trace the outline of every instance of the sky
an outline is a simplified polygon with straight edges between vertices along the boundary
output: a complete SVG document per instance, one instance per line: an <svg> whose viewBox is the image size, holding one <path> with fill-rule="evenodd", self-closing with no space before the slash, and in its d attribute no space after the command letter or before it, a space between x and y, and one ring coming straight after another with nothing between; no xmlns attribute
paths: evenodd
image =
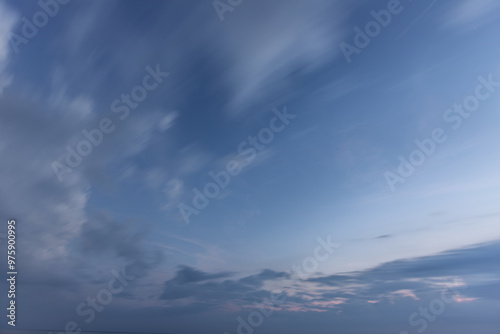
<svg viewBox="0 0 500 334"><path fill-rule="evenodd" d="M298 0L134 1L0 0L0 199L2 271L7 272L8 221L16 220L16 327L3 315L0 330L47 330L57 334L96 331L229 334L276 333L424 333L499 333L500 273L496 256L500 250L499 196L500 49L497 45L500 4L492 0L386 0L382 1ZM7 279L0 280L2 308L10 305Z"/></svg>

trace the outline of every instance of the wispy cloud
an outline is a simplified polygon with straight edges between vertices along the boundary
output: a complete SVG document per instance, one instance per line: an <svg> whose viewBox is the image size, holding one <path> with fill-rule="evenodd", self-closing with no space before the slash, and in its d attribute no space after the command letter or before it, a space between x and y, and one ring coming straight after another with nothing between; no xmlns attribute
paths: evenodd
<svg viewBox="0 0 500 334"><path fill-rule="evenodd" d="M447 13L447 24L455 27L459 25L470 24L477 26L486 23L488 17L492 18L491 14L499 7L499 3L494 0L461 0L456 2L455 6L452 10Z"/></svg>
<svg viewBox="0 0 500 334"><path fill-rule="evenodd" d="M0 3L0 97L2 94L4 89L11 84L12 80L12 75L7 73L6 70L9 58L9 54L11 53L10 40L12 31L18 20L18 15L6 5L3 0Z"/></svg>

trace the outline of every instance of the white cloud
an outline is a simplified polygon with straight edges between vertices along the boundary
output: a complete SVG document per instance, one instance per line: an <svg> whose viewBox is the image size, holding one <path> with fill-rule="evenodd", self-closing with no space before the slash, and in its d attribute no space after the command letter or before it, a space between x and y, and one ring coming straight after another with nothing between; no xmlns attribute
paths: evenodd
<svg viewBox="0 0 500 334"><path fill-rule="evenodd" d="M11 84L12 80L12 76L4 72L7 66L10 49L9 51L10 46L9 43L11 32L18 19L18 17L13 11L6 7L3 1L0 1L0 95L2 94L4 89Z"/></svg>
<svg viewBox="0 0 500 334"><path fill-rule="evenodd" d="M94 102L90 97L82 94L72 97L67 93L70 86L70 80L68 80L66 72L60 64L54 67L51 76L51 92L48 99L54 108L62 111L61 117L64 117L68 121L74 121L79 122L92 115L94 108Z"/></svg>
<svg viewBox="0 0 500 334"><path fill-rule="evenodd" d="M163 169L159 168L154 168L149 170L144 173L144 179L147 186L152 189L156 189L163 185L163 184L166 180L167 176L167 174Z"/></svg>
<svg viewBox="0 0 500 334"><path fill-rule="evenodd" d="M212 159L211 155L195 144L191 144L186 146L179 150L178 165L178 173L183 176L189 175L197 172L202 170Z"/></svg>
<svg viewBox="0 0 500 334"><path fill-rule="evenodd" d="M267 2L265 7L259 1L254 8L249 4L238 12L238 22L231 22L232 26L230 30L221 35L221 52L228 56L228 70L226 79L234 89L234 95L229 104L229 108L236 112L245 108L256 99L265 95L269 86L280 87L288 84L287 77L296 71L308 72L321 66L326 62L333 60L338 51L337 45L342 36L338 31L342 31L339 27L342 22L339 16L335 17L337 2L317 0L315 1L306 1Z"/></svg>
<svg viewBox="0 0 500 334"><path fill-rule="evenodd" d="M172 127L174 123L175 120L178 116L179 115L177 111L170 112L167 116L163 117L159 124L159 128L161 132L163 132Z"/></svg>
<svg viewBox="0 0 500 334"><path fill-rule="evenodd" d="M130 178L134 176L137 172L137 168L135 165L131 164L128 164L119 174L119 180L122 181Z"/></svg>
<svg viewBox="0 0 500 334"><path fill-rule="evenodd" d="M81 173L76 170L67 175L67 181L63 184L59 183L51 167L51 161L61 153L62 145L74 129L67 129L59 118L49 117L49 113L40 112L41 108L35 106L27 107L16 106L14 101L0 100L0 141L2 148L2 154L6 157L0 165L0 204L1 216L16 218L26 231L30 231L30 235L19 240L20 248L28 254L31 261L40 262L55 260L63 260L67 256L69 243L78 234L80 227L86 220L85 208L88 200L88 187ZM28 262L28 256L24 259Z"/></svg>
<svg viewBox="0 0 500 334"><path fill-rule="evenodd" d="M166 183L163 189L164 194L165 193L167 200L162 209L167 210L176 209L182 196L184 192L184 186L183 181L177 178L174 178Z"/></svg>
<svg viewBox="0 0 500 334"><path fill-rule="evenodd" d="M7 60L9 53L9 44L10 36L12 29L16 23L18 18L16 14L5 5L3 1L0 1L0 63L4 62Z"/></svg>
<svg viewBox="0 0 500 334"><path fill-rule="evenodd" d="M456 6L456 7L447 14L447 26L454 26L473 23L474 24L484 23L484 17L491 13L500 6L499 2L495 0L461 0Z"/></svg>

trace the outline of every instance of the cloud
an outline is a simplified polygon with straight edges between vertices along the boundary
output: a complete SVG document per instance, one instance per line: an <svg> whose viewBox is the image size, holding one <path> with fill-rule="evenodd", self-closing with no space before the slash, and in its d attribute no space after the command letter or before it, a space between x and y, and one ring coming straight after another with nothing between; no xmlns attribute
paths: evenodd
<svg viewBox="0 0 500 334"><path fill-rule="evenodd" d="M465 301L482 299L487 293L487 287L498 286L493 277L500 278L500 270L492 267L500 248L499 242L455 250L433 256L389 262L368 270L315 277L303 280L291 281L291 273L279 272L268 269L263 270L259 273L236 279L225 279L233 274L223 272L210 274L190 267L181 267L173 278L165 282L165 287L159 298L166 300L187 300L198 305L205 303L207 308L231 303L243 308L250 308L252 299L261 302L269 299L270 291L265 282L276 282L286 293L288 302L285 309L299 312L323 312L333 309L348 309L354 305L382 303L381 305L426 300L431 299L442 290L459 282L463 291L460 297Z"/></svg>
<svg viewBox="0 0 500 334"><path fill-rule="evenodd" d="M258 0L247 3L232 14L222 25L210 4L168 6L159 2L144 6L143 10L154 16L161 16L163 20L154 20L139 25L134 11L126 11L116 2L108 2L104 5L80 5L82 14L77 16L80 24L72 24L65 34L73 57L82 58L78 63L88 64L88 56L99 57L99 49L89 56L87 48L90 41L96 44L106 43L106 50L113 50L113 56L102 57L103 65L98 74L116 75L127 79L134 74L138 64L147 64L151 58L151 54L155 54L165 68L175 69L175 76L197 78L195 85L185 84L176 88L176 94L168 94L169 100L183 103L190 97L201 82L217 89L217 99L227 115L233 116L267 102L272 92L288 90L301 75L307 75L332 61L341 53L337 45L342 40L344 30L341 26L344 19L339 10L344 4L340 1L316 0L305 2L299 0L273 1ZM206 64L217 66L218 71L210 78L196 69L201 65L209 72L213 71ZM109 31L109 36L126 35L128 40L102 38L101 30ZM110 25L106 17L115 12L124 14L115 18L115 24ZM204 104L204 96L198 96L198 101ZM166 42L158 44L158 38ZM177 17L184 17L181 23ZM257 17L260 24L254 24Z"/></svg>
<svg viewBox="0 0 500 334"><path fill-rule="evenodd" d="M224 78L232 88L232 97L227 106L230 113L235 114L248 108L268 95L270 87L286 87L295 73L307 73L320 67L325 63L333 60L339 49L331 46L337 45L342 36L339 28L342 22L341 15L335 15L338 11L341 2L317 0L306 2L293 0L291 1L275 1L271 2L257 1L246 4L233 14L238 18L227 21L221 29L232 28L219 35L217 52L223 55L227 62L228 68ZM255 25L255 17L259 17L259 24Z"/></svg>
<svg viewBox="0 0 500 334"><path fill-rule="evenodd" d="M4 89L9 86L12 81L12 76L5 72L7 65L10 52L10 47L9 42L11 37L11 33L13 29L17 22L18 18L17 14L7 7L4 1L0 1L0 97L2 94Z"/></svg>
<svg viewBox="0 0 500 334"><path fill-rule="evenodd" d="M147 231L137 222L119 222L110 217L88 215L88 206L93 184L103 185L97 182L108 164L127 165L131 152L125 147L120 151L120 145L107 146L105 142L94 151L81 165L64 176L64 183L59 183L50 164L65 151L65 146L81 139L82 129L90 129L95 125L96 115L81 119L78 113L65 113L51 102L45 103L28 99L19 100L9 96L0 97L0 152L5 158L0 166L0 216L16 218L20 227L18 242L19 247L18 256L24 260L19 262L19 269L27 278L23 281L28 292L40 290L40 296L50 292L56 281L59 288L72 287L60 295L59 303L70 302L84 287L88 288L104 276L109 275L109 270L123 265L131 272L137 272L139 276L146 276L162 259L161 253L147 246L145 242ZM118 132L116 136L107 138L111 144L133 142L137 134ZM157 123L147 122L151 126L138 133L150 130L155 134Z"/></svg>
<svg viewBox="0 0 500 334"><path fill-rule="evenodd" d="M454 27L467 24L482 25L497 16L490 15L496 11L495 10L499 8L499 3L494 0L462 0L456 2L455 8L447 13L447 25Z"/></svg>
<svg viewBox="0 0 500 334"><path fill-rule="evenodd" d="M58 17L58 27L49 28L36 43L51 46L37 49L37 53L23 53L15 76L16 93L23 94L17 101L11 97L0 99L0 151L4 159L0 165L0 215L17 218L23 227L19 240L24 289L35 300L46 301L47 297L62 305L73 292L88 295L89 288L102 283L109 267L124 264L130 272L149 276L138 282L140 293L131 286L126 296L134 302L109 306L110 314L121 314L123 321L146 321L161 328L165 317L217 312L227 320L227 313L256 309L254 303L267 300L274 285L285 289L288 302L282 313L269 322L294 324L315 324L318 331L332 330L315 316L327 312L329 325L337 320L338 311L348 315L356 326L360 316L367 316L366 327L372 314L391 314L391 302L407 312L417 302L430 298L450 279L457 277L467 284L462 304L499 300L495 254L500 250L490 244L453 251L426 258L395 261L365 271L316 276L308 280L291 282L290 273L267 269L246 275L212 269L230 265L220 258L221 248L192 244L188 250L160 239L160 234L148 235L149 227L140 217L133 221L120 218L132 212L131 202L151 220L162 220L164 212L149 211L150 205L176 209L174 203L192 198L191 187L202 185L212 167L224 166L239 143L259 121L260 106L274 103L276 98L290 99L315 79L303 81L314 71L321 72L325 81L330 79L322 67L336 58L341 30L336 28L343 21L335 12L340 2L290 0L271 2L257 0L245 2L222 25L209 2L195 6L185 3L151 2L147 4L130 2L80 3L65 8L65 14ZM80 131L96 128L101 117L112 115L109 103L131 89L143 75L144 67L161 61L161 68L172 72L172 78L157 90L122 124L115 117L117 129L59 184L49 164L64 153L66 145L73 145L83 138ZM0 11L0 73L10 74L12 60L4 36L14 16L2 7ZM323 90L316 106L326 107L323 98L329 96L333 99L352 90L351 74L348 80L341 80ZM218 229L196 227L189 231L215 242L246 254L238 243L222 241ZM150 246L155 243L188 260L191 266L175 267L176 262L161 267L162 254ZM489 13L479 8L460 9L452 14L461 22L476 23ZM229 203L240 221L260 210L258 203L245 204L248 214ZM239 127L231 116L250 110L247 124ZM252 195L237 186L232 189L235 198ZM92 213L107 207L117 211L107 216ZM321 133L330 122L326 120L310 133ZM309 121L315 122L315 106L310 104ZM279 160L286 163L288 154L298 155L285 149ZM52 309L37 309L36 314L58 313ZM232 220L227 216L220 220L215 215L212 224ZM264 161L274 152L266 151L257 161ZM241 181L255 187L253 176ZM252 175L267 181L265 172ZM178 230L166 224L160 230ZM34 302L20 300L21 304L34 306ZM277 205L261 202L273 210ZM223 256L231 263L235 256Z"/></svg>
<svg viewBox="0 0 500 334"><path fill-rule="evenodd" d="M84 254L95 255L102 259L103 256L107 256L120 258L124 260L126 264L126 272L138 276L144 276L148 274L148 270L158 265L163 259L163 252L158 249L150 249L146 248L145 241L147 235L145 227L139 227L131 222L119 222L114 220L108 216L102 214L97 217L89 220L82 225L81 233L78 239Z"/></svg>
<svg viewBox="0 0 500 334"><path fill-rule="evenodd" d="M268 318L265 329L272 332L275 319L280 319L288 324L277 326L280 330L291 328L297 313L301 313L300 324L319 324L327 319L338 328L349 328L354 332L362 332L371 328L388 331L401 331L408 326L408 317L441 296L442 292L453 288L455 307L446 309L446 317L441 317L439 323L450 324L451 319L466 314L477 314L479 302L488 300L496 305L500 302L500 285L497 281L500 277L500 270L494 268L500 245L499 241L451 251L425 257L389 262L367 270L361 271L319 276L303 280L291 280L289 273L266 269L253 275L248 275L238 279L230 279L229 276L237 276L237 273L230 274L226 272L209 273L190 267L180 267L172 279L166 281L158 298L166 302L161 308L165 316L173 317L176 310L181 307L185 316L209 314L215 316L230 313L244 317L256 309L256 305L263 305L267 308L273 307L270 301L271 287L279 287L277 291L284 291L286 298L285 303L272 309L280 316ZM364 325L357 322L362 315ZM312 332L323 333L324 331L317 329ZM390 317L379 316L390 313Z"/></svg>
<svg viewBox="0 0 500 334"><path fill-rule="evenodd" d="M261 289L264 282L280 280L291 277L288 273L278 272L268 269L264 270L257 274L248 276L238 279L223 279L233 275L235 273L222 272L210 274L187 266L181 266L173 278L165 282L165 286L163 291L159 298L163 300L167 300L172 301L190 298L190 303L200 304L204 304L207 310L214 308L222 308L230 304L238 305L238 308L250 307L255 300L262 301L269 297L269 292Z"/></svg>
<svg viewBox="0 0 500 334"><path fill-rule="evenodd" d="M292 276L288 273L284 272L278 272L268 269L264 270L258 274L250 276L245 277L239 280L239 282L248 285L257 287L261 287L265 281L272 280L288 279Z"/></svg>
<svg viewBox="0 0 500 334"><path fill-rule="evenodd" d="M159 124L160 131L165 131L172 127L176 118L180 115L179 114L177 111L172 111L174 112L171 112L161 119L160 123Z"/></svg>
<svg viewBox="0 0 500 334"><path fill-rule="evenodd" d="M177 272L174 278L166 282L167 285L171 284L182 285L190 283L196 283L219 278L225 278L231 275L231 273L224 272L212 274L208 274L199 270L186 266L181 266Z"/></svg>
<svg viewBox="0 0 500 334"><path fill-rule="evenodd" d="M90 195L88 181L81 171L75 171L67 175L66 183L58 183L50 164L64 149L63 144L79 130L75 123L66 124L62 119L57 117L57 111L49 108L44 103L36 104L28 99L20 100L5 96L0 99L0 154L4 157L0 167L0 216L17 219L17 238L16 257L23 260L17 263L18 272L23 273L22 283L26 293L35 299L21 301L26 307L18 310L19 317L36 320L41 307L35 300L52 300L54 308L71 302L85 284L89 268L88 264L78 267L83 264L80 254L75 254L73 241L78 237L81 227L87 220L87 207ZM54 319L55 315L45 314L44 319ZM4 284L0 282L0 288L5 288Z"/></svg>
<svg viewBox="0 0 500 334"><path fill-rule="evenodd" d="M0 181L3 187L0 191L0 201L4 204L0 208L2 215L19 219L32 234L20 243L27 242L22 248L30 254L28 258L35 258L39 261L55 259L65 255L67 246L73 237L77 235L81 225L86 221L85 207L88 200L88 185L79 172L68 175L68 182L64 184L58 183L51 166L52 159L60 154L61 146L77 128L65 124L50 111L25 101L0 99L0 150L3 156L10 157L0 165Z"/></svg>
<svg viewBox="0 0 500 334"><path fill-rule="evenodd" d="M173 178L167 182L164 186L163 191L167 199L165 204L162 209L166 210L177 209L177 205L180 203L181 197L184 192L184 186L182 180L177 178Z"/></svg>
<svg viewBox="0 0 500 334"><path fill-rule="evenodd" d="M158 188L162 186L165 182L167 178L167 173L164 171L158 168L154 168L144 172L144 179L147 186L152 189Z"/></svg>
<svg viewBox="0 0 500 334"><path fill-rule="evenodd" d="M364 300L377 300L381 298L391 299L400 296L409 296L415 299L425 299L432 293L440 290L454 278L464 279L469 285L466 290L468 297L480 297L475 295L477 289L484 285L489 285L491 276L500 278L500 269L492 265L500 249L500 241L462 249L454 250L431 256L413 259L399 260L383 264L371 269L363 271L315 277L306 280L323 286L334 288L331 296L344 297L351 299L355 296ZM353 288L357 290L354 296L350 295Z"/></svg>

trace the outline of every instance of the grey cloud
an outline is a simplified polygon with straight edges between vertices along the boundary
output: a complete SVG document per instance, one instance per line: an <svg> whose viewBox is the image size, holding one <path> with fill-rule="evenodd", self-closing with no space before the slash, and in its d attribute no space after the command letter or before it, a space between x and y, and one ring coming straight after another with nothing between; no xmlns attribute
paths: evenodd
<svg viewBox="0 0 500 334"><path fill-rule="evenodd" d="M130 222L118 222L103 214L93 219L90 219L82 225L81 234L79 240L83 253L90 255L94 254L99 256L108 255L126 260L126 272L132 275L145 276L148 270L159 264L163 259L163 252L158 249L147 249L144 242L148 230L144 226L138 227Z"/></svg>
<svg viewBox="0 0 500 334"><path fill-rule="evenodd" d="M174 284L183 285L183 284L199 282L231 276L233 274L226 272L217 273L213 274L209 274L193 268L186 266L181 266L177 272L174 278L168 281L167 280L167 284Z"/></svg>
<svg viewBox="0 0 500 334"><path fill-rule="evenodd" d="M497 255L500 251L500 242L487 243L472 247L444 252L436 255L412 259L389 262L365 271L347 273L310 278L306 281L315 283L325 287L341 288L326 295L331 298L335 296L352 298L351 291L355 288L357 297L365 300L372 299L400 290L411 290L417 295L423 297L436 292L440 287L434 284L436 280L445 282L453 277L458 277L463 279L468 283L467 294L471 296L484 297L484 287L489 285L489 278L494 277L500 278L500 269L494 265Z"/></svg>
<svg viewBox="0 0 500 334"><path fill-rule="evenodd" d="M284 272L278 272L268 269L264 270L258 274L245 277L239 280L239 282L244 284L258 287L262 286L264 281L270 280L287 279L291 277L292 276L288 273Z"/></svg>
<svg viewBox="0 0 500 334"><path fill-rule="evenodd" d="M269 297L269 292L261 289L264 281L278 280L291 277L288 273L278 272L272 270L266 269L255 275L251 275L237 280L217 280L226 277L232 274L226 272L210 274L201 271L190 267L183 266L179 268L175 276L171 279L165 282L165 288L159 298L166 300L175 300L189 297L193 297L200 303L204 303L208 307L211 305L220 305L226 302L236 302L245 305L254 301L264 300Z"/></svg>

